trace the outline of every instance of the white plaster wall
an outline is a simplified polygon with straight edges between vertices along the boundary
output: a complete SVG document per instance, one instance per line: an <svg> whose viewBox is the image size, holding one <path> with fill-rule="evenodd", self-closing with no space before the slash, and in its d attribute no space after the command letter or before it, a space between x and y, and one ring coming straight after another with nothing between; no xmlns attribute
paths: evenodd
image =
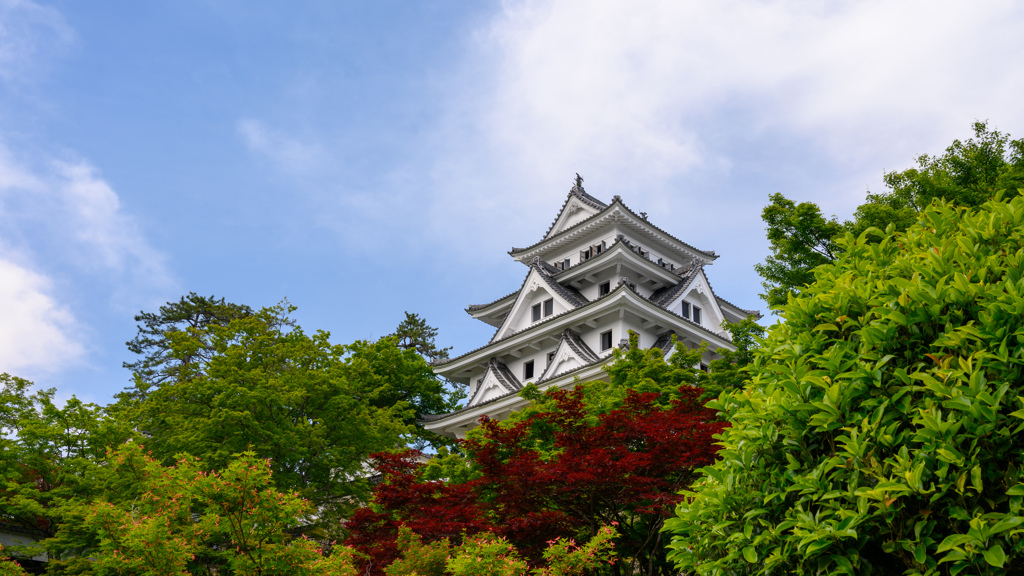
<svg viewBox="0 0 1024 576"><path fill-rule="evenodd" d="M550 258L549 263L559 262L567 258L570 259L570 264L573 266L580 264L580 251L588 248L593 245L599 244L604 240L606 248L610 248L616 237L614 231L604 230L578 240L569 247L555 253Z"/></svg>

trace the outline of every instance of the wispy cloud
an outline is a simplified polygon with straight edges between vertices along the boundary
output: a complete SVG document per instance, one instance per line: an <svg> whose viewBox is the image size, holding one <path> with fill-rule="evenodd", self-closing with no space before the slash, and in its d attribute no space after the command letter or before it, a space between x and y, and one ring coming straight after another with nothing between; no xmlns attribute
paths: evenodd
<svg viewBox="0 0 1024 576"><path fill-rule="evenodd" d="M0 80L9 81L22 81L34 78L38 67L43 60L40 56L45 56L66 46L74 37L74 32L66 23L60 12L55 9L26 0L0 0Z"/></svg>
<svg viewBox="0 0 1024 576"><path fill-rule="evenodd" d="M308 142L279 130L268 127L264 122L256 119L243 119L238 122L238 131L249 149L258 153L272 162L279 168L293 175L300 176L309 175L325 167L326 154L319 145Z"/></svg>
<svg viewBox="0 0 1024 576"><path fill-rule="evenodd" d="M91 304L131 310L175 285L162 253L151 246L133 217L123 211L117 194L87 161L42 161L43 168L34 170L17 161L6 147L0 144L0 271L0 359L0 371L15 371L28 375L53 372L86 360L88 330L76 318L71 296L79 291L79 283L84 281L108 295L106 301Z"/></svg>

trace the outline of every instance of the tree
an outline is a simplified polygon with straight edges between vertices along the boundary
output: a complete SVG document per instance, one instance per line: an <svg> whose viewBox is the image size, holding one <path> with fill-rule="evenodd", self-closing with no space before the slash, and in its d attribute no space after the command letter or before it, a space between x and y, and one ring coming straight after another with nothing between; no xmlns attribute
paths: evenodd
<svg viewBox="0 0 1024 576"><path fill-rule="evenodd" d="M396 330L391 336L395 338L397 346L404 350L412 349L432 363L436 361L442 361L448 358L451 347L445 348L439 348L436 344L437 329L428 325L425 320L415 313L405 312L405 317Z"/></svg>
<svg viewBox="0 0 1024 576"><path fill-rule="evenodd" d="M427 444L437 448L452 444L449 440L426 430L418 420L422 415L443 413L455 410L464 396L461 389L452 389L436 376L424 357L413 348L403 348L397 345L394 337L386 337L376 342L358 341L343 347L345 377L366 401L376 409L386 410L406 406L403 421L412 430L407 440L412 447L422 450Z"/></svg>
<svg viewBox="0 0 1024 576"><path fill-rule="evenodd" d="M149 576L173 574L278 575L319 575L356 576L348 550L338 549L327 559L317 543L294 535L302 519L312 514L309 504L297 495L278 491L273 485L270 465L250 452L239 456L219 472L208 473L198 460L187 455L171 466L163 466L147 455L138 443L130 443L108 455L108 465L104 471L108 483L124 488L116 500L70 501L62 507L67 520L49 546L56 554L51 560L50 571Z"/></svg>
<svg viewBox="0 0 1024 576"><path fill-rule="evenodd" d="M612 382L583 383L571 391L552 390L539 395L530 409L503 422L486 420L461 446L465 465L473 469L461 483L425 479L423 470L407 457L379 455L377 467L384 479L375 490L371 506L358 511L347 526L352 534L346 542L375 560L369 569L379 571L397 558L399 526L404 525L428 543L447 539L456 546L465 535L491 533L507 539L524 559L536 566L544 566L543 555L548 541L571 537L585 543L596 537L603 525L614 525L618 563L607 568L612 573L670 574L672 567L665 557L660 528L679 498L676 493L695 479L697 469L712 462L716 449L712 438L724 425L698 401L703 390L677 381L696 379L695 369L666 364L660 351L639 350L635 346L612 365ZM617 386L627 383L638 388L620 390ZM680 346L680 357L693 356Z"/></svg>
<svg viewBox="0 0 1024 576"><path fill-rule="evenodd" d="M572 540L560 539L549 543L544 553L545 566L531 571L514 546L504 538L485 533L475 537L469 537L459 546L453 547L446 538L425 546L419 537L406 527L401 527L398 538L401 557L388 567L385 574L389 576L404 576L412 574L419 576L525 576L530 573L539 576L583 576L592 573L603 564L610 563L615 556L611 540L613 531L607 527L602 528L597 537L578 547Z"/></svg>
<svg viewBox="0 0 1024 576"><path fill-rule="evenodd" d="M1005 202L998 198L973 209L942 202L928 206L906 232L867 230L859 236L845 235L834 264L815 269L815 280L781 309L786 321L771 328L752 365L752 383L742 390L724 393L712 406L733 423L723 432L720 458L691 489L666 528L672 533L672 556L681 571L702 574L1024 574L1024 480L1020 456L1024 451L1024 268L1024 196Z"/></svg>
<svg viewBox="0 0 1024 576"><path fill-rule="evenodd" d="M374 377L373 353L332 344L326 331L309 335L286 319L292 309L277 305L230 321L226 326L210 324L199 330L168 332L169 357L175 360L190 357L203 346L210 350L204 363L181 363L174 381L165 382L134 409L134 419L149 437L144 442L161 462L170 466L184 452L198 457L208 471L226 468L236 454L251 450L259 457L270 459L275 484L281 491L297 491L318 509L317 526L328 529L336 524L355 497L365 497L364 463L368 454L401 446L411 430L402 422L412 414L408 403L393 400L382 386L400 387L399 383ZM392 343L383 343L373 349L393 362L404 358ZM399 366L391 375L400 378L404 375Z"/></svg>
<svg viewBox="0 0 1024 576"><path fill-rule="evenodd" d="M119 444L129 437L129 432L117 422L109 418L101 407L83 402L74 397L68 399L62 408L53 403L54 389L42 390L30 395L30 381L0 373L0 509L0 523L16 526L19 530L37 540L53 537L60 523L59 506L72 499L90 498L102 488L95 482L95 473L103 458L106 446Z"/></svg>
<svg viewBox="0 0 1024 576"><path fill-rule="evenodd" d="M766 292L762 296L773 309L785 304L787 298L812 281L814 267L833 262L837 254L836 240L849 231L856 237L869 228L886 229L891 223L896 231L904 231L916 221L918 213L934 201L945 200L956 206L976 207L993 198L997 192L1004 191L1003 198L1015 196L1024 186L1024 139L1012 140L1008 135L989 128L987 122L974 122L973 129L975 137L963 142L955 140L941 156L922 155L917 160L918 167L885 173L884 180L887 191L879 194L868 194L865 203L858 207L852 220L840 223L834 218L825 219L816 204L808 202L797 203L775 193L761 215L766 224L771 253L764 263L755 266Z"/></svg>
<svg viewBox="0 0 1024 576"><path fill-rule="evenodd" d="M169 302L154 313L142 311L133 318L138 324L136 337L125 344L130 351L141 356L137 361L123 363L124 367L132 371L135 383L125 391L130 396L145 397L151 388L176 379L181 370L197 364L208 362L213 352L210 342L202 339L203 335L210 334L209 326L225 326L235 319L253 315L253 310L248 306L230 303L221 298L199 296L193 291L176 302ZM197 346L187 354L171 355L170 333L185 332L198 339Z"/></svg>
<svg viewBox="0 0 1024 576"><path fill-rule="evenodd" d="M761 295L772 308L785 303L790 294L813 279L813 269L820 265L833 262L836 255L835 237L842 231L842 225L834 218L826 219L815 204L808 202L796 203L777 193L770 197L771 203L762 211L762 219L767 223L767 232L771 253L764 263L755 265L755 270L765 279L762 283L767 293Z"/></svg>

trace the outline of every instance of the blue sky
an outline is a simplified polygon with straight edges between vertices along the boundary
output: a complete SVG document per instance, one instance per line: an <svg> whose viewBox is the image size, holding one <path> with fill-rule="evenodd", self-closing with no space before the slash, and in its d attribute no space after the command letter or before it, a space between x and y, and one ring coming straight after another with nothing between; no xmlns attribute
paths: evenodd
<svg viewBox="0 0 1024 576"><path fill-rule="evenodd" d="M515 290L526 271L505 255L508 248L534 243L548 227L578 171L590 193L607 201L614 194L679 238L723 255L708 272L717 293L743 307L764 309L754 265L768 254L759 213L772 192L819 203L826 212L846 218L868 189L880 191L883 171L908 168L919 153L938 153L955 138L967 138L975 118L1024 137L1023 5L1013 1L962 2L887 0L832 2L765 0L610 2L579 0L480 2L305 2L207 1L95 2L0 0L0 369L91 401L104 402L129 383L124 342L134 335L133 315L192 291L258 307L289 298L304 329L327 329L338 343L385 335L411 310L440 329L440 342L462 352L482 344L492 331L462 312L466 304L486 302Z"/></svg>

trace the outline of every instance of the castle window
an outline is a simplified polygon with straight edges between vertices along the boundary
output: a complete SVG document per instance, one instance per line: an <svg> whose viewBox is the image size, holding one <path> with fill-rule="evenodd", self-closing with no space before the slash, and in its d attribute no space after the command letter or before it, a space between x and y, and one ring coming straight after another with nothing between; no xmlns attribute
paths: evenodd
<svg viewBox="0 0 1024 576"><path fill-rule="evenodd" d="M532 321L536 322L541 319L541 304L537 304L532 306Z"/></svg>
<svg viewBox="0 0 1024 576"><path fill-rule="evenodd" d="M555 356L556 352L549 352L547 356L547 366L550 366L554 361Z"/></svg>
<svg viewBox="0 0 1024 576"><path fill-rule="evenodd" d="M543 306L544 310L544 315L545 317L553 315L553 299L549 299L543 302Z"/></svg>
<svg viewBox="0 0 1024 576"><path fill-rule="evenodd" d="M534 378L534 362L535 361L531 360L524 363L524 370L523 372L524 376L524 380L528 380Z"/></svg>
<svg viewBox="0 0 1024 576"><path fill-rule="evenodd" d="M610 293L610 282L605 282L599 285L599 290L598 297L603 296Z"/></svg>
<svg viewBox="0 0 1024 576"><path fill-rule="evenodd" d="M701 310L698 306L693 306L693 321L698 324L701 324Z"/></svg>
<svg viewBox="0 0 1024 576"><path fill-rule="evenodd" d="M683 317L689 319L691 315L691 305L687 302L682 302L681 315Z"/></svg>
<svg viewBox="0 0 1024 576"><path fill-rule="evenodd" d="M612 348L612 331L608 330L600 335L601 345L601 351L608 350Z"/></svg>
<svg viewBox="0 0 1024 576"><path fill-rule="evenodd" d="M570 259L567 258L563 260L562 265L562 269L565 270L569 268L570 268Z"/></svg>

